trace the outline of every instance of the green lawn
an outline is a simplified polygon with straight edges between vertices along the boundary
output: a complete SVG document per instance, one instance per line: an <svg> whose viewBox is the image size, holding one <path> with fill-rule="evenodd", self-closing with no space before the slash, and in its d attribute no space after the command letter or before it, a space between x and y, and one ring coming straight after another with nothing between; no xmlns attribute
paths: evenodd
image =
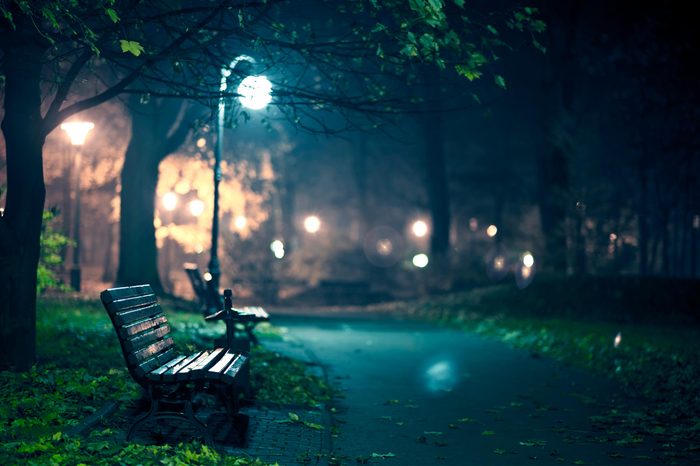
<svg viewBox="0 0 700 466"><path fill-rule="evenodd" d="M120 348L110 320L99 301L54 298L40 299L37 311L37 341L38 363L27 373L0 372L0 465L21 464L93 465L106 464L207 464L264 465L262 461L248 458L222 457L215 451L197 443L174 446L148 446L114 441L127 426L119 415L112 416L93 430L87 438L65 435L70 428L111 401L122 401L121 406L129 406L140 398L140 387L134 383L126 370ZM301 362L280 356L264 349L254 348L250 374L258 402L313 406L331 399L331 391L323 381L306 373L306 366ZM181 312L167 312L176 342L183 352L213 346L213 338L223 334L223 328L204 323L200 314ZM265 333L275 334L274 328L262 326Z"/></svg>

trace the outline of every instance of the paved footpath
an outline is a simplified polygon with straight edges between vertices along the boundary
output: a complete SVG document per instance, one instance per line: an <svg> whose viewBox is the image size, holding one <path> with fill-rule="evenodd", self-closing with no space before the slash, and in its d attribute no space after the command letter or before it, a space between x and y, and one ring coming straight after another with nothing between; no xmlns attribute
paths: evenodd
<svg viewBox="0 0 700 466"><path fill-rule="evenodd" d="M305 317L273 314L273 324L287 327L294 344L288 345L293 352L303 349L322 363L331 381L341 387L343 396L335 405L333 419L338 435L331 439L333 455L342 465L370 464L403 465L522 465L577 464L604 465L661 465L656 441L649 439L640 442L605 442L606 432L593 429L590 417L603 415L616 405L621 396L613 382L476 335L420 323L382 319Z"/></svg>

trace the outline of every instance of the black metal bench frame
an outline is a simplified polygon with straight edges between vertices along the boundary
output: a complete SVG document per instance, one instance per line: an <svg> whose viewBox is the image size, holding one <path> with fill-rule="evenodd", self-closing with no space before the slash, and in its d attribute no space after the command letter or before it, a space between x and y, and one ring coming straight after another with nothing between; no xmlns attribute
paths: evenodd
<svg viewBox="0 0 700 466"><path fill-rule="evenodd" d="M214 446L213 434L204 423L196 417L193 402L194 396L200 393L207 393L215 396L224 406L229 419L241 437L245 426L245 418L238 413L240 395L249 390L248 371L248 357L225 348L218 348L185 356L176 353L168 322L150 286L140 285L131 287L112 288L101 292L101 300L115 328L130 375L146 392L150 406L147 412L136 419L127 433L127 440L131 439L139 426L145 423L166 419L183 421L194 427L203 437L207 444Z"/></svg>

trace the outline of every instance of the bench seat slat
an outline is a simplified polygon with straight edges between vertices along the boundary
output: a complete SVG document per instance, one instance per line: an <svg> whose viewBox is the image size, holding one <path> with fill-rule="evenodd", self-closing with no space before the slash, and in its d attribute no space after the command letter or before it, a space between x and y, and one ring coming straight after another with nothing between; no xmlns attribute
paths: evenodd
<svg viewBox="0 0 700 466"><path fill-rule="evenodd" d="M201 355L202 352L198 352L188 356L177 364L171 367L167 370L161 374L162 380L167 382L171 382L176 380L176 376L179 371L188 365L194 360Z"/></svg>
<svg viewBox="0 0 700 466"><path fill-rule="evenodd" d="M116 313L114 320L117 325L126 325L133 322L158 316L160 314L162 314L162 310L159 304L156 303L151 305L127 311Z"/></svg>
<svg viewBox="0 0 700 466"><path fill-rule="evenodd" d="M132 338L125 340L124 346L127 351L136 351L149 345L165 338L170 332L170 327L166 324L144 333L139 334Z"/></svg>
<svg viewBox="0 0 700 466"><path fill-rule="evenodd" d="M117 300L118 300L130 297L152 294L154 293L150 285L139 285L135 286L107 289L101 293L101 299L104 304L108 305Z"/></svg>
<svg viewBox="0 0 700 466"><path fill-rule="evenodd" d="M157 297L152 292L151 294L129 297L113 301L113 302L109 304L109 307L112 312L118 312L135 308L138 308L157 303Z"/></svg>
<svg viewBox="0 0 700 466"><path fill-rule="evenodd" d="M212 377L220 379L224 370L229 366L237 354L227 351L217 363L208 370Z"/></svg>
<svg viewBox="0 0 700 466"><path fill-rule="evenodd" d="M158 381L162 380L162 374L175 365L179 363L185 359L185 355L179 355L171 360L150 372L147 376L150 380Z"/></svg>
<svg viewBox="0 0 700 466"><path fill-rule="evenodd" d="M247 306L240 309L240 313L241 312L249 314L254 314L258 318L262 320L269 320L269 315L262 307L254 306Z"/></svg>
<svg viewBox="0 0 700 466"><path fill-rule="evenodd" d="M165 351L152 358L146 360L139 364L134 367L134 372L139 378L143 378L149 373L155 369L165 364L169 361L176 357L176 353L174 348L170 348Z"/></svg>
<svg viewBox="0 0 700 466"><path fill-rule="evenodd" d="M155 342L137 351L129 352L129 359L131 363L136 365L140 364L146 360L156 356L160 353L165 351L175 345L171 337Z"/></svg>
<svg viewBox="0 0 700 466"><path fill-rule="evenodd" d="M152 328L160 326L167 323L167 318L163 315L161 315L156 317L146 320L138 322L128 325L119 328L119 333L120 337L126 339L137 334L148 330Z"/></svg>
<svg viewBox="0 0 700 466"><path fill-rule="evenodd" d="M209 351L203 351L193 360L187 365L181 368L175 375L175 380L191 380L194 375L194 370L202 363L207 359L210 353Z"/></svg>
<svg viewBox="0 0 700 466"><path fill-rule="evenodd" d="M223 371L220 379L225 383L234 384L238 375L247 362L247 357L241 354L237 354L235 358L231 364Z"/></svg>

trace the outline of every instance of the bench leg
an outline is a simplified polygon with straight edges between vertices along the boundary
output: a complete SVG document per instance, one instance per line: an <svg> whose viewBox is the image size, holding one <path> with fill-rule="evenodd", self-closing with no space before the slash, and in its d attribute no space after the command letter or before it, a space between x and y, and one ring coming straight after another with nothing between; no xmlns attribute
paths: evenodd
<svg viewBox="0 0 700 466"><path fill-rule="evenodd" d="M192 405L192 401L188 400L171 402L166 401L165 403L184 404L183 412L176 410L172 410L160 411L160 400L152 398L149 411L135 420L128 431L126 440L130 441L137 428L142 424L152 421L157 421L163 419L168 419L178 421L185 421L194 427L202 436L205 442L209 446L214 447L215 445L213 437L206 425L195 417Z"/></svg>

